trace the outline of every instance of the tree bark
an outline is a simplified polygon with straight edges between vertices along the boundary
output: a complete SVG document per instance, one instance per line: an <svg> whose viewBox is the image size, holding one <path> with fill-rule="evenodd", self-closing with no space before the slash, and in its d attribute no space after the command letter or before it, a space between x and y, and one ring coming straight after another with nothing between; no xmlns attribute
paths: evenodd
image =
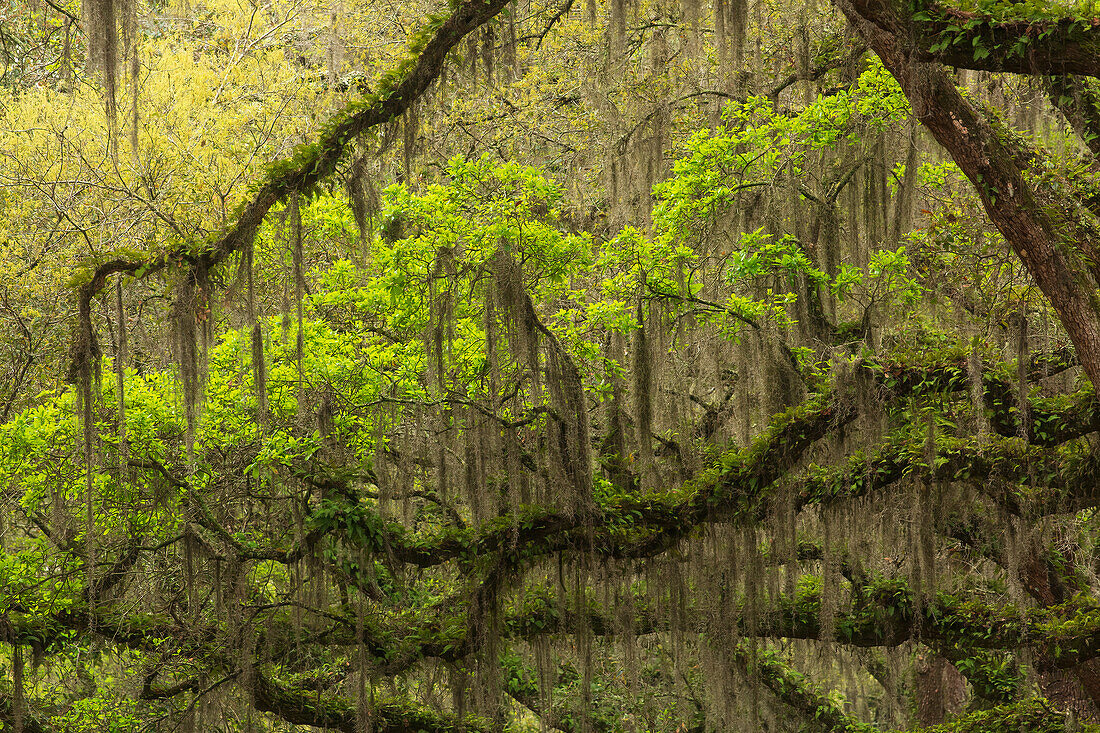
<svg viewBox="0 0 1100 733"><path fill-rule="evenodd" d="M917 722L922 726L940 725L959 713L963 709L966 699L966 680L953 665L941 656L929 651L923 651L917 654L915 668L915 690L917 713Z"/></svg>

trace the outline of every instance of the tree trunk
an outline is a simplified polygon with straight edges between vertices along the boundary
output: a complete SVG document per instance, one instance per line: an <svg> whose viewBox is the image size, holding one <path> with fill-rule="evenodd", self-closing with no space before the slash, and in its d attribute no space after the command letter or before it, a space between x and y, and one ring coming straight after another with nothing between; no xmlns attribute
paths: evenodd
<svg viewBox="0 0 1100 733"><path fill-rule="evenodd" d="M915 662L915 692L918 724L922 726L930 726L943 724L956 715L963 709L967 696L965 679L953 665L942 657L929 651L923 651L917 654Z"/></svg>

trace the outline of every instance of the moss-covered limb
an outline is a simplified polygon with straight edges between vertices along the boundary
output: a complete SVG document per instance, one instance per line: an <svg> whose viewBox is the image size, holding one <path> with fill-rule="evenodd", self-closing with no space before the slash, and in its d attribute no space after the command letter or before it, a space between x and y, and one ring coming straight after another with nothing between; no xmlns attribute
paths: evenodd
<svg viewBox="0 0 1100 733"><path fill-rule="evenodd" d="M946 354L941 358L915 365L888 359L872 360L863 363L863 368L870 370L879 384L897 399L911 396L960 392L972 388L966 355ZM1090 387L1070 395L1052 399L1030 398L1028 412L1030 416L1029 439L1038 445L1057 445L1100 429L1100 405ZM1005 437L1013 437L1021 433L1018 416L1017 388L1003 371L991 369L982 372L982 398L993 430ZM1034 382L1058 374L1077 365L1076 355L1068 347L1031 355L1027 368L1028 380Z"/></svg>
<svg viewBox="0 0 1100 733"><path fill-rule="evenodd" d="M1024 731L1031 733L1068 733L1066 715L1041 698L1030 698L1023 701L965 715L950 723L913 731L912 733L1017 733ZM1078 730L1096 730L1096 726L1082 726Z"/></svg>
<svg viewBox="0 0 1100 733"><path fill-rule="evenodd" d="M423 567L506 552L527 558L586 546L613 557L646 557L664 552L702 523L742 518L761 519L766 513L771 485L794 466L813 443L857 417L855 406L831 393L814 395L782 415L746 449L727 453L712 467L668 497L613 497L597 508L596 515L559 513L531 506L477 528L450 528L432 536L417 536L395 523L384 523L365 506L336 507L330 523L341 528L360 521L395 560ZM1096 498L1086 483L1092 469L1084 463L1069 467L1050 452L1034 449L1016 438L993 438L985 442L940 440L936 472L943 481L994 475L1010 480L1037 475L1056 491L1048 500L1063 502L1072 487L1076 503L1089 507ZM924 440L889 439L875 454L857 456L841 469L812 469L804 478L799 505L882 489L924 465ZM1032 407L1034 434L1042 444L1055 444L1094 430L1100 423L1100 412L1089 395L1083 392L1069 404L1036 401ZM963 366L947 362L920 369L888 370L880 368L875 373L899 375L892 387L898 396L907 396L919 390L960 390L970 383ZM1019 510L1020 498L1006 488L1002 499ZM264 558L274 559L278 553L270 552ZM1014 423L1005 432L1015 433Z"/></svg>
<svg viewBox="0 0 1100 733"><path fill-rule="evenodd" d="M119 646L141 651L189 659L209 670L234 671L238 660L230 653L225 626L218 624L198 623L183 627L171 619L140 614L118 615L102 610L90 614L86 608L79 607L48 616L24 615L14 625L15 636L27 643L49 641L71 632L97 636ZM395 625L387 629L373 615L364 618L362 635L355 632L356 619L337 620L331 627L313 632L305 638L285 620L276 621L270 618L257 630L256 647L265 649L265 657L277 662L301 644L314 644L351 647L362 644L377 673L388 675L398 674L426 656L455 661L465 653L464 635L455 636L454 632L429 623L414 627ZM148 679L142 699L160 698L180 694L195 687L196 681L186 681L164 688L153 688L153 679Z"/></svg>
<svg viewBox="0 0 1100 733"><path fill-rule="evenodd" d="M650 557L665 551L702 523L750 518L759 520L765 513L770 486L800 461L806 450L820 439L854 420L858 413L854 405L831 392L811 396L801 404L780 415L747 449L726 454L716 465L685 486L686 498L674 503L619 500L616 508L650 534L636 541L618 541L609 537L610 543L604 546L606 553L616 557Z"/></svg>
<svg viewBox="0 0 1100 733"><path fill-rule="evenodd" d="M1100 402L1092 389L1084 389L1070 395L1048 399L1029 399L1029 411L1031 422L1029 438L1033 444L1041 446L1056 446L1100 430ZM1000 404L1010 404L1009 410L1015 415L1015 399Z"/></svg>
<svg viewBox="0 0 1100 733"><path fill-rule="evenodd" d="M904 580L879 581L866 585L855 596L852 607L838 614L835 623L835 640L855 647L893 647L917 640L930 645L959 667L980 697L997 704L1016 698L1020 673L1010 653L1028 646L1054 657L1056 666L1073 668L1086 658L1096 658L1100 611L1092 604L1076 601L1052 608L1021 612L950 596L941 596L926 605L917 604ZM742 621L739 634L767 638L823 639L820 624L820 592L808 584L796 599L781 598L775 610L752 625ZM512 616L506 625L510 636L533 637L542 634L569 633L576 621L547 602L544 609L527 608L524 616ZM756 675L780 697L789 693L796 696L789 703L801 709L813 709L814 696L796 703L805 692L785 681L783 668L762 666ZM634 620L634 634L668 631L668 623L640 607ZM594 608L590 622L596 633L614 633L611 619ZM684 620L688 627L704 632L708 625L706 618L695 618L690 609ZM751 647L743 645L734 651L734 660L744 664ZM841 717L836 725L848 725L852 722Z"/></svg>
<svg viewBox="0 0 1100 733"><path fill-rule="evenodd" d="M812 729L832 733L872 733L878 729L872 725L861 721L845 712L837 702L819 690L806 675L798 672L780 658L774 651L757 649L742 640L731 650L731 659L745 673L753 676L780 701L800 712L810 723Z"/></svg>
<svg viewBox="0 0 1100 733"><path fill-rule="evenodd" d="M291 687L257 671L253 683L253 703L258 710L274 714L290 723L338 730L344 733L360 733L362 729L357 706L350 700L333 695L319 696L315 690ZM461 720L432 711L410 700L390 699L377 701L368 712L371 733L458 733L462 731L479 732L483 727L477 719L470 717Z"/></svg>
<svg viewBox="0 0 1100 733"><path fill-rule="evenodd" d="M726 651L732 664L744 675L757 681L778 700L801 714L809 723L812 730L833 733L875 733L876 728L851 716L832 698L820 691L807 676L796 671L775 652L744 642L739 642ZM573 718L555 711L544 711L538 688L530 673L514 659L504 659L505 688L513 698L536 713L550 727L565 731L576 730ZM594 718L592 724L595 731L612 729L603 721Z"/></svg>
<svg viewBox="0 0 1100 733"><path fill-rule="evenodd" d="M1068 346L1060 346L1049 351L1030 354L1027 375L1030 382L1035 383L1043 379L1053 376L1080 365L1080 363L1074 350Z"/></svg>
<svg viewBox="0 0 1100 733"><path fill-rule="evenodd" d="M120 647L151 653L170 653L199 660L214 667L223 667L231 664L222 645L223 635L221 628L215 625L197 624L185 627L168 618L147 614L117 614L104 609L89 611L88 607L78 606L45 616L29 616L27 622L52 631L55 636L61 630L103 638Z"/></svg>
<svg viewBox="0 0 1100 733"><path fill-rule="evenodd" d="M97 577L95 583L90 586L88 590L91 599L97 602L105 597L115 588L122 584L141 556L143 551L140 538L134 538L129 541L124 549L106 571Z"/></svg>
<svg viewBox="0 0 1100 733"><path fill-rule="evenodd" d="M215 521L196 493L188 490L198 523L214 534L241 559L266 560L288 563L304 557L321 537L335 529L362 524L361 536L372 539L370 549L384 551L396 561L424 567L504 553L517 557L532 557L586 546L614 557L646 557L665 551L701 523L741 517L761 517L766 511L769 486L797 463L812 444L858 416L853 402L831 393L810 395L803 403L780 415L747 449L727 453L714 466L669 496L611 498L592 513L567 514L530 506L479 527L449 527L432 536L414 535L398 523L384 521L358 500L343 507L331 503L324 518L314 516L306 541L286 547L245 547ZM820 473L807 480L802 503L884 487L912 469L912 461L922 455L922 448L887 444L870 470L860 464L862 457L830 478ZM958 359L948 358L917 367L875 362L859 367L900 399L917 392L958 391L970 385L965 367ZM1100 412L1084 394L1078 408L1066 410L1064 405L1033 404L1035 431L1054 443L1090 431ZM345 477L316 464L309 469L333 496L358 496ZM1001 448L994 449L989 456L968 456L981 465L940 467L945 478L950 467L976 474L1002 466L993 459ZM188 484L155 462L133 461L132 465L161 473L178 487L189 489ZM860 484L869 476L873 485Z"/></svg>
<svg viewBox="0 0 1100 733"><path fill-rule="evenodd" d="M424 567L504 553L518 559L586 547L614 557L647 557L663 552L702 523L765 516L772 483L794 466L810 445L856 416L853 407L816 394L778 420L747 449L728 453L714 466L668 498L614 497L598 508L598 513L571 515L530 506L479 527L451 527L429 536L415 535L396 522L385 522L362 503L330 506L324 520L314 516L304 542L286 547L245 547L215 522L196 496L196 521L234 549L237 558L289 563L307 555L322 536L360 524L372 550L385 552L397 561ZM1100 497L1091 482L1097 468L1087 461L1069 462L1014 438L993 437L983 442L942 438L937 448L936 476L945 481L997 476L1004 480L990 488L998 490L995 498L1012 511L1021 512L1025 501L1030 509L1062 511L1093 506ZM882 490L910 473L925 471L923 438L892 437L874 452L857 455L841 468L812 468L798 480L802 483L798 506ZM1100 410L1088 391L1070 398L1032 402L1033 436L1039 445L1057 444L1100 428ZM1049 489L1025 497L1014 489L1011 481L1038 477L1038 484ZM963 377L951 375L955 367L943 367L931 375L930 382L945 389ZM328 475L326 486L337 486L347 482L335 475ZM906 386L915 390L920 383L906 377ZM352 495L349 485L333 495Z"/></svg>
<svg viewBox="0 0 1100 733"><path fill-rule="evenodd" d="M923 473L925 459L923 439L912 439L905 436L891 436L874 450L857 453L844 465L837 467L810 466L799 478L799 507L812 503L825 503L839 499L859 497L882 490L909 475ZM994 466L1002 464L1016 475L1014 459L1027 448L1019 440L1001 439L987 443L974 442L965 446L957 446L955 453L955 464L941 463L938 468L947 478L969 478L987 475ZM1005 442L1004 458L998 463L993 442ZM981 449L988 446L991 450L989 456ZM943 458L943 451L937 450L938 460ZM946 474L953 467L959 474Z"/></svg>
<svg viewBox="0 0 1100 733"><path fill-rule="evenodd" d="M421 567L431 567L461 558L467 560L490 556L506 556L516 560L586 547L613 557L646 557L662 552L703 522L723 520L747 512L756 514L765 489L798 462L811 444L856 417L854 408L828 396L815 395L775 419L774 423L748 449L727 453L715 466L676 492L670 500L663 495L652 497L614 497L590 512L570 514L530 506L476 528L449 528L431 536L415 536L398 523L385 523L371 510L362 506L330 507L326 525L345 527L362 523L365 535L397 561Z"/></svg>
<svg viewBox="0 0 1100 733"><path fill-rule="evenodd" d="M91 377L91 365L101 357L98 342L92 323L92 299L106 287L108 278L115 274L123 274L152 273L163 269L167 263L165 255L155 255L149 258L141 257L132 257L114 258L104 262L96 263L90 274L80 278L74 285L77 305L78 328L70 347L70 364L66 378L66 382L76 384Z"/></svg>
<svg viewBox="0 0 1100 733"><path fill-rule="evenodd" d="M455 662L465 659L476 651L471 643L468 625L468 608L464 605L456 607L447 606L447 614L432 618L423 613L414 620L385 618L371 614L360 620L349 617L336 619L332 625L312 633L304 642L331 647L357 647L362 644L376 674L389 676L401 674L426 658ZM523 607L503 614L500 623L500 638L515 640L530 640L539 637L573 633L579 628L587 628L595 637L614 634L617 627L612 613L590 604L586 618L580 619L573 604L562 605L547 596L535 593L525 596ZM280 659L304 640L284 624L270 624L261 631L257 646L267 649L271 658ZM668 628L645 608L640 608L634 623L635 633L650 633Z"/></svg>
<svg viewBox="0 0 1100 733"><path fill-rule="evenodd" d="M82 607L57 613L45 619L34 617L25 619L28 628L33 627L35 634L47 633L53 636L65 631L97 636L119 646L161 655L166 654L188 659L208 669L238 674L237 660L227 643L221 628L214 625L193 626L183 630L171 621L137 614L117 616L99 612L92 614ZM257 709L275 714L292 723L334 728L344 731L358 731L356 707L339 697L319 698L315 689L298 689L264 676L258 668L254 672L254 703ZM389 700L378 703L371 713L375 731L431 731L450 732L464 728L459 722L430 711L410 701ZM279 632L280 625L269 626L263 631L275 643L271 657L279 657L278 638L291 639L290 629ZM390 646L384 634L380 633L374 640L379 660L396 653L396 645ZM178 694L194 687L186 681L170 689L172 694ZM463 721L465 731L479 730L476 720ZM165 697L166 691L149 687L153 697ZM421 653L433 651L426 643ZM261 634L261 644L267 639ZM322 635L320 641L330 641Z"/></svg>
<svg viewBox="0 0 1100 733"><path fill-rule="evenodd" d="M813 65L810 69L797 71L777 81L763 92L777 108L780 94L799 81L817 81L831 71L837 68L854 65L867 53L867 47L862 44L852 44L848 37L840 34L826 36L814 54Z"/></svg>
<svg viewBox="0 0 1100 733"><path fill-rule="evenodd" d="M965 391L971 387L967 356L961 348L956 352L947 352L915 364L888 357L864 360L860 365L887 393L897 398L920 395Z"/></svg>
<svg viewBox="0 0 1100 733"><path fill-rule="evenodd" d="M344 152L362 132L399 117L426 91L442 70L448 53L468 34L500 13L512 0L468 0L453 6L453 12L444 20L432 19L410 43L411 56L385 77L378 93L351 103L334 115L322 128L316 142L296 148L294 154L269 166L264 177L254 188L253 196L239 208L237 218L230 228L208 244L199 247L186 243L176 250L153 255L122 256L105 262L91 262L74 283L83 338L75 339L72 356L71 381L75 381L95 352L94 332L91 326L90 301L104 288L109 277L120 272L140 278L164 268L170 263L187 263L193 272L206 273L251 241L271 208L292 193L307 193L333 173Z"/></svg>
<svg viewBox="0 0 1100 733"><path fill-rule="evenodd" d="M898 397L922 394L962 391L970 388L968 365L968 354L964 351L970 347L961 343L952 349L915 364L887 356L863 361L860 367L871 371L877 381ZM1062 346L1048 351L1033 353L1028 357L1027 374L1029 381L1034 382L1059 374L1080 365L1073 348ZM1002 377L987 369L982 378L1004 382ZM986 389L994 387L993 383L987 383Z"/></svg>
<svg viewBox="0 0 1100 733"><path fill-rule="evenodd" d="M141 691L138 696L140 700L158 700L170 698L189 692L195 692L202 689L202 681L200 677L194 677L172 684L164 686L154 686L158 672L155 671L145 677Z"/></svg>
<svg viewBox="0 0 1100 733"><path fill-rule="evenodd" d="M1058 605L1022 611L949 595L941 595L931 601L919 604L904 579L871 581L854 592L850 607L836 614L835 640L857 647L897 646L910 641L922 641L933 646L951 660L974 658L980 650L1013 650L1028 647L1049 651L1056 667L1071 667L1100 654L1100 608L1082 595ZM820 589L814 583L806 584L795 598L780 597L772 610L752 624L742 618L739 632L744 636L757 635L766 638L821 639L820 614ZM551 600L535 597L527 600L522 610L507 615L501 624L504 637L516 639L569 633L580 625L571 609L564 609ZM391 638L402 637L416 640L418 654L454 659L466 653L464 633L441 633L437 627L427 627L391 632ZM632 624L635 635L669 630L669 621L653 614L643 603L637 606ZM590 605L587 624L595 635L614 634L620 627L609 612ZM708 620L694 617L690 608L684 620L688 627L706 631Z"/></svg>
<svg viewBox="0 0 1100 733"><path fill-rule="evenodd" d="M253 701L257 710L271 713L294 725L306 725L352 733L357 730L357 707L347 699L330 696L319 696L315 691L282 685L268 676L257 671L253 679Z"/></svg>
<svg viewBox="0 0 1100 733"><path fill-rule="evenodd" d="M1074 74L1100 76L1100 27L1094 24L1091 17L1046 18L1042 17L997 18L987 13L968 12L952 9L940 3L929 3L923 11L914 16L915 36L919 43L917 57L920 61L933 61L959 68L1030 75Z"/></svg>
<svg viewBox="0 0 1100 733"><path fill-rule="evenodd" d="M1038 647L1057 646L1058 666L1072 667L1085 657L1095 656L1100 624L1100 610L1080 597L1057 606L1022 612L945 595L924 606L917 603L905 581L879 579L864 584L855 593L850 608L839 613L835 623L837 640L857 647L888 647L919 640L931 644L952 662L968 659L991 661L985 650L1012 650L1031 643ZM780 638L820 639L820 590L811 582L794 598L780 597L772 611L751 624L742 618L740 630L741 635ZM506 637L515 639L569 633L579 626L573 612L547 599L528 600L521 612L508 615L502 625ZM632 623L632 632L637 635L670 631L670 621L656 615L643 603L638 603ZM622 630L610 613L594 606L589 609L588 625L594 635L614 634ZM684 623L703 632L709 627L706 618L695 618L689 608ZM992 670L975 670L980 679L991 680ZM1007 671L1002 664L996 684L1003 685Z"/></svg>
<svg viewBox="0 0 1100 733"><path fill-rule="evenodd" d="M852 605L835 616L835 637L838 642L860 647L895 646L911 641L920 641L960 658L969 650L1015 650L1030 648L1049 654L1052 667L1069 668L1100 655L1100 606L1083 595L1060 605L1025 610L985 603L978 599L942 594L924 603L918 603L906 581L898 578L873 582L853 595ZM806 584L796 598L781 598L775 609L752 627L742 622L741 634L769 638L822 639L824 634L820 624L821 590Z"/></svg>
<svg viewBox="0 0 1100 733"><path fill-rule="evenodd" d="M907 586L901 581L881 581L863 588L852 608L836 616L836 640L856 646L896 645L912 639L962 649L1015 649L1030 646L1048 651L1057 666L1072 666L1100 652L1100 608L1079 600L1047 609L1020 612L942 596L917 610ZM192 635L186 646L178 646L183 637L168 624L142 618L98 619L92 628L75 613L62 617L78 630L102 635L128 647L164 652L164 639L174 639L175 653L209 661L214 667L233 670L233 661L222 657L225 645L209 632ZM356 721L354 707L348 701L333 697L318 698L317 691L263 677L257 686L256 707L300 724L325 725L344 731ZM755 633L767 637L820 638L820 594L809 589L795 599L781 600L776 611L761 618L755 629L742 628L742 634ZM454 721L423 710L412 704L394 702L378 705L375 719L383 722L377 730L454 730ZM521 616L514 616L505 624L506 636L556 632L573 627L573 620L563 615L544 615L548 623L535 623L534 618L547 609L525 608ZM801 699L804 706L814 701L780 668L761 664L758 674L777 693ZM462 638L433 637L434 631L428 629L409 633L421 646L420 652L427 657L433 648L445 656L464 646ZM644 633L664 628L654 617L643 612L637 618L637 631ZM591 624L596 633L613 628L609 619ZM396 653L401 645L383 640L382 647ZM401 636L395 628L389 639ZM353 637L342 630L350 644ZM836 725L850 725L843 718ZM594 619L601 615L593 608Z"/></svg>
<svg viewBox="0 0 1100 733"><path fill-rule="evenodd" d="M933 477L942 482L967 481L979 486L988 498L1012 514L1035 516L1072 512L1100 506L1100 465L1095 458L1066 456L1053 449L1033 446L1020 439L995 436L984 440L943 438L937 441ZM800 493L795 502L799 508L808 504L862 496L879 491L908 476L928 474L923 438L892 436L874 450L853 456L845 467L810 467L799 477Z"/></svg>
<svg viewBox="0 0 1100 733"><path fill-rule="evenodd" d="M319 182L333 173L342 154L360 133L403 115L440 74L448 53L462 38L494 17L506 7L511 0L471 0L454 6L452 14L441 22L432 19L411 44L409 58L382 80L380 92L370 97L353 102L338 112L325 124L316 142L298 149L293 157L273 164L251 200L245 204L232 228L195 258L197 265L207 269L219 263L251 239L271 207L291 193L307 193Z"/></svg>
<svg viewBox="0 0 1100 733"><path fill-rule="evenodd" d="M864 360L857 366L858 372L867 373L881 389L883 398L894 402L916 396L964 392L971 389L972 381L967 355L961 347L915 363L888 357ZM1100 429L1100 405L1089 387L1071 395L1054 399L1030 399L1028 413L1031 419L1029 438L1038 445L1057 445ZM1021 434L1017 405L1017 387L1002 367L984 369L981 375L982 397L992 429L1004 437L1014 437ZM1079 365L1075 353L1068 346L1031 355L1027 367L1028 380L1033 384Z"/></svg>
<svg viewBox="0 0 1100 733"><path fill-rule="evenodd" d="M1066 603L1090 593L1089 581L1080 570L1070 551L1054 546L1045 548L1036 547L1028 551L1014 569L1024 590L1043 607ZM954 664L970 682L976 695L996 704L1015 699L1021 676L1014 654L947 645L939 647L939 652ZM948 535L976 552L978 556L996 565L1004 565L1005 548L976 540L976 533L958 525L948 526ZM1097 700L1096 658L1071 669L1072 673L1079 678L1089 695ZM1041 668L1049 665L1044 658L1033 661L1034 666Z"/></svg>

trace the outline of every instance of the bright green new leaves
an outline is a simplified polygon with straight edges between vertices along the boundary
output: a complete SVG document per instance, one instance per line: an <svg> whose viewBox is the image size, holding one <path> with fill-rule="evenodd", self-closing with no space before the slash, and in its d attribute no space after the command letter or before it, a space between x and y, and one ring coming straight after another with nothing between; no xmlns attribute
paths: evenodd
<svg viewBox="0 0 1100 733"><path fill-rule="evenodd" d="M698 132L686 145L686 155L674 165L674 175L655 189L658 202L653 214L655 247L683 252L672 259L691 267L678 296L732 318L732 327L771 321L783 327L791 326L791 304L802 294L829 293L848 308L844 315L863 321L871 308L880 308L888 302L910 303L920 290L915 281L903 277L908 261L903 250L874 252L865 268L825 261L816 250L821 241L801 241L793 230L783 233L795 215L789 204L776 203L785 199L797 201L797 209L817 208L824 229L837 218L837 198L859 168L874 163L854 157L858 141L908 117L908 103L895 82L877 60L871 62L852 87L818 97L795 113L776 109L768 98L756 97L727 108L724 126ZM769 216L775 223L736 235L741 209L758 209L765 205L777 210ZM725 298L698 297L717 264ZM836 178L815 183L808 173L824 160L833 163Z"/></svg>
<svg viewBox="0 0 1100 733"><path fill-rule="evenodd" d="M867 132L901 120L909 114L907 101L892 77L877 60L871 62L854 87L818 97L795 115L776 109L766 97L754 97L726 108L724 125L696 133L686 145L686 155L674 164L674 176L654 189L659 201L654 211L654 229L660 236L689 241L707 241L708 236L721 229L722 220L742 192L757 188L771 189L789 183L800 175L808 154L856 143Z"/></svg>
<svg viewBox="0 0 1100 733"><path fill-rule="evenodd" d="M384 330L409 345L422 341L423 334L446 321L442 342L449 356L453 379L469 382L476 379L484 364L486 295L491 291L492 264L499 251L521 265L525 289L539 302L568 303L573 297L574 279L584 273L593 260L590 237L564 232L559 222L560 189L535 169L508 162L496 167L487 160L469 161L457 157L448 163L446 185L434 185L417 194L400 185L385 190L382 217L383 239L375 243L372 255L377 273L358 289L355 299Z"/></svg>

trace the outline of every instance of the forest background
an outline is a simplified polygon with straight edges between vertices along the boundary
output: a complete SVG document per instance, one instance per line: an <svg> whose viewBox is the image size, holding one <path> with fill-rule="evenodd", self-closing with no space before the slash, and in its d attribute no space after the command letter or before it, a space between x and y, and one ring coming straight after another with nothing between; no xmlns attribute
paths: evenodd
<svg viewBox="0 0 1100 733"><path fill-rule="evenodd" d="M0 22L0 725L24 731L477 731L882 731L1075 731L1100 722L1100 550L1097 546L1100 344L1100 96L1100 2L653 0L407 2L5 0Z"/></svg>

